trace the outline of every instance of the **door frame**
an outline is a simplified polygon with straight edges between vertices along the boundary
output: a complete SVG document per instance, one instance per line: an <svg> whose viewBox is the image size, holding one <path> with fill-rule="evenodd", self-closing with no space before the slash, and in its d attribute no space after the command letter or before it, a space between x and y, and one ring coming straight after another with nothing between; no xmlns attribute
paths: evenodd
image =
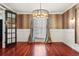
<svg viewBox="0 0 79 59"><path fill-rule="evenodd" d="M2 38L1 39L0 38L1 42L0 48L2 48L2 44L3 36L3 20L1 18L0 20L2 23L2 35L1 33Z"/></svg>
<svg viewBox="0 0 79 59"><path fill-rule="evenodd" d="M17 15L15 12L14 12L7 10L5 10L5 46L6 48L12 46L16 45L17 41L17 25L16 27L17 23L17 17L16 19ZM7 13L11 13L16 15L15 20L15 37L16 35L15 39L15 43L7 44L7 28L6 24L7 18ZM12 15L10 16L12 17ZM13 18L11 18L11 19L12 19ZM11 34L12 36L12 33ZM12 41L12 38L11 39Z"/></svg>

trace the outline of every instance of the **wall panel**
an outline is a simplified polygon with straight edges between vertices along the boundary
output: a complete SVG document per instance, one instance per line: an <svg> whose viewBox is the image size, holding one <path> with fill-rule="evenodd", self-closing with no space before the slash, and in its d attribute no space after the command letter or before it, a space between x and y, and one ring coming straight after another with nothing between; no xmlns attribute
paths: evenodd
<svg viewBox="0 0 79 59"><path fill-rule="evenodd" d="M64 29L75 29L75 7L74 7L70 9L64 13L62 17L63 17L63 23L64 27L63 25Z"/></svg>
<svg viewBox="0 0 79 59"><path fill-rule="evenodd" d="M17 29L29 29L31 26L32 15L28 14L18 14L17 17Z"/></svg>
<svg viewBox="0 0 79 59"><path fill-rule="evenodd" d="M79 7L77 7L76 10L76 41L75 39L76 43L78 43L79 45Z"/></svg>
<svg viewBox="0 0 79 59"><path fill-rule="evenodd" d="M20 29L30 29L32 26L32 22L31 24L32 20L32 15L30 14L18 14L17 17L17 28ZM62 24L63 18L62 20L62 15L58 14L50 14L49 17L48 21L49 19L49 28L54 29L62 29Z"/></svg>

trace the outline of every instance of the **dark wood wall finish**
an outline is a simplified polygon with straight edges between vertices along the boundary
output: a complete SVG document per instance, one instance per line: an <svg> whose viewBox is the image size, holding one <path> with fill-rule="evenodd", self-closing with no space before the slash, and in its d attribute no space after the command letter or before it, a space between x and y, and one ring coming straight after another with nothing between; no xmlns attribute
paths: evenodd
<svg viewBox="0 0 79 59"><path fill-rule="evenodd" d="M75 41L78 45L79 43L79 6L78 4L75 8L75 20L76 18L75 25Z"/></svg>
<svg viewBox="0 0 79 59"><path fill-rule="evenodd" d="M63 27L64 29L68 29L69 24L68 21L69 11L66 12L62 15L63 19Z"/></svg>
<svg viewBox="0 0 79 59"><path fill-rule="evenodd" d="M23 24L23 15L21 14L22 15L17 15L17 26L20 30L22 28ZM18 19L19 19L19 20L18 21Z"/></svg>
<svg viewBox="0 0 79 59"><path fill-rule="evenodd" d="M18 14L17 17L17 29L30 29L32 27L32 23L31 23L33 19L32 16L32 14ZM49 20L49 28L52 29L62 29L62 15L58 14L50 14L49 17L48 22Z"/></svg>
<svg viewBox="0 0 79 59"><path fill-rule="evenodd" d="M75 7L74 7L70 9L63 14L63 18L64 18L63 20L64 22L63 21L64 29L75 29L75 19L76 21L75 16Z"/></svg>
<svg viewBox="0 0 79 59"><path fill-rule="evenodd" d="M48 18L49 24L49 28L52 29L62 29L62 19L63 21L62 16L61 14L49 14L49 20Z"/></svg>
<svg viewBox="0 0 79 59"><path fill-rule="evenodd" d="M30 14L18 14L17 17L17 29L29 29L31 26L32 15Z"/></svg>

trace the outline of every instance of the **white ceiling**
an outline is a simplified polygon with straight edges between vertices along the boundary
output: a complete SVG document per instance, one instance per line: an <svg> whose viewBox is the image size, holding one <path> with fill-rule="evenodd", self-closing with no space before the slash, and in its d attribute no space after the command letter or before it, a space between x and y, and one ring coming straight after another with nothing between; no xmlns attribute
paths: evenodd
<svg viewBox="0 0 79 59"><path fill-rule="evenodd" d="M32 13L33 10L41 8L40 7L40 3L4 3L3 5L7 6L8 8L12 9L18 13ZM67 10L75 5L74 3L42 3L41 6L42 9L45 9L49 11L49 13L57 14L61 14Z"/></svg>

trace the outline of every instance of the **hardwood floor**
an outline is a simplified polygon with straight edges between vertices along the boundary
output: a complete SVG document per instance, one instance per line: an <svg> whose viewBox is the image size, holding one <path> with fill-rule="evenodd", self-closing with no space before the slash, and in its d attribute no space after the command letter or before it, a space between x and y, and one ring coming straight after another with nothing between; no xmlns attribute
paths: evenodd
<svg viewBox="0 0 79 59"><path fill-rule="evenodd" d="M3 56L79 56L79 53L69 47L63 43L54 43L56 42L50 44L44 43L17 43L17 45L16 46L3 49L0 49L0 55Z"/></svg>

